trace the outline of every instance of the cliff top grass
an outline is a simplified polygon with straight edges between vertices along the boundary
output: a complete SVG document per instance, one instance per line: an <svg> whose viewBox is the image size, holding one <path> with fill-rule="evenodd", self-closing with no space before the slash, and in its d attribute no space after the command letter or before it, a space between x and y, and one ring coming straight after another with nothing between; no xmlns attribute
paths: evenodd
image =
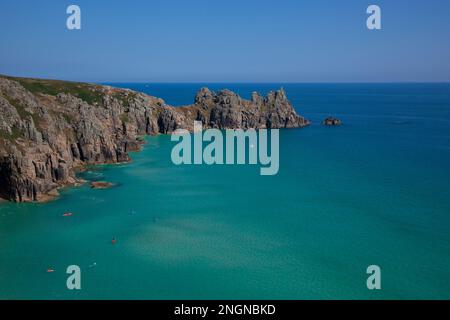
<svg viewBox="0 0 450 320"><path fill-rule="evenodd" d="M0 75L5 78L19 82L24 88L33 93L47 94L48 95L55 96L60 93L66 93L77 97L92 105L97 104L101 104L103 93L99 85L85 83L66 81L57 80L37 79L16 77L4 76Z"/></svg>

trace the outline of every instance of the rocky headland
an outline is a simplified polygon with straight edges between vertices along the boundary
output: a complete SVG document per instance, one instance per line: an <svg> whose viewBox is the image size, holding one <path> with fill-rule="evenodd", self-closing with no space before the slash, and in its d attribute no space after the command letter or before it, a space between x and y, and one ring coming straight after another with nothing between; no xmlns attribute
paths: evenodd
<svg viewBox="0 0 450 320"><path fill-rule="evenodd" d="M140 137L144 135L169 134L178 129L192 130L194 121L201 121L204 128L232 129L291 128L303 127L309 124L307 120L297 114L282 89L270 93L264 97L254 92L250 100L243 99L231 91L223 90L216 93L204 88L197 93L193 104L176 108L166 104L162 99L134 91L93 84L0 76L0 198L16 202L45 201L56 197L58 188L80 183L75 174L76 170L92 164L117 163L130 161L129 152L139 150L143 142Z"/></svg>

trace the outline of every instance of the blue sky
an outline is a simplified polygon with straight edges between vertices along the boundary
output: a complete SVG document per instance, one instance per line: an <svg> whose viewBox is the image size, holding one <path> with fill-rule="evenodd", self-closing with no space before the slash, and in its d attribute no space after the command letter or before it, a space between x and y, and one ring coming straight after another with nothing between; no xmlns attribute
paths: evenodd
<svg viewBox="0 0 450 320"><path fill-rule="evenodd" d="M100 82L347 82L450 81L450 0L341 0L190 0L109 0L65 0L15 1L0 0L0 74ZM82 13L82 30L69 32L66 27L66 7L71 4L80 5ZM366 8L371 4L378 4L382 10L382 31L369 31L366 27Z"/></svg>

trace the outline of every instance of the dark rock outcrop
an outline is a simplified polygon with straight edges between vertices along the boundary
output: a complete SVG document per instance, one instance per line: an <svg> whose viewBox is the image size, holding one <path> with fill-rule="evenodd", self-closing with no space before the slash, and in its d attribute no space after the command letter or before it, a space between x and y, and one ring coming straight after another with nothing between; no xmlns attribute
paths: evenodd
<svg viewBox="0 0 450 320"><path fill-rule="evenodd" d="M309 122L297 114L288 100L283 90L271 92L265 98L254 92L250 100L244 100L231 91L225 90L215 93L204 87L196 95L194 104L177 108L169 106L161 99L129 90L91 84L59 81L6 77L0 76L0 198L19 202L32 201L44 201L57 195L56 190L62 186L79 184L75 174L75 170L89 164L126 162L130 160L128 152L139 150L143 140L138 137L144 135L167 134L179 129L193 130L194 120L202 121L204 128L232 129L265 128L291 128L307 126Z"/></svg>
<svg viewBox="0 0 450 320"><path fill-rule="evenodd" d="M330 126L338 126L342 125L342 121L339 119L331 117L327 117L322 123L323 125Z"/></svg>

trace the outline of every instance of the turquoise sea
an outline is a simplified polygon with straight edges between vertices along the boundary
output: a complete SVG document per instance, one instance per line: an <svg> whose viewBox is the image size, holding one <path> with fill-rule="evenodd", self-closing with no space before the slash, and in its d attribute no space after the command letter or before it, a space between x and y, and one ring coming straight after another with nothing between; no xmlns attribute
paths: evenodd
<svg viewBox="0 0 450 320"><path fill-rule="evenodd" d="M280 130L280 170L277 176L259 176L259 166L174 166L169 155L174 144L168 136L148 137L143 151L132 155L133 163L92 167L83 176L89 180L105 180L118 184L109 190L91 190L88 185L63 190L61 198L48 204L0 204L0 299L350 299L450 299L450 84L285 84L284 88L297 111L313 122L309 128ZM162 97L169 104L182 105L191 103L197 90L205 84L114 84ZM229 88L248 98L253 90L263 93L283 86L279 84L208 84L211 89ZM381 266L381 291L369 291L366 286L366 268L373 264ZM66 267L80 265L82 290L69 291L66 287ZM340 127L322 127L319 122L329 115L337 116L345 123ZM61 217L66 210L75 213L70 217ZM56 272L46 273L47 268L53 268ZM117 239L116 245L110 244L113 237Z"/></svg>

